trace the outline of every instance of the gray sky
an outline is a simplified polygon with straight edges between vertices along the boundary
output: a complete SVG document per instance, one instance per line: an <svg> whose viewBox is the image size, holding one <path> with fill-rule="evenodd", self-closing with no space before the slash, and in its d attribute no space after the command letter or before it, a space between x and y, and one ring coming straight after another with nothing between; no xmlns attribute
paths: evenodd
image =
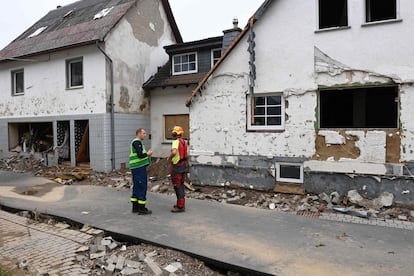
<svg viewBox="0 0 414 276"><path fill-rule="evenodd" d="M243 28L246 24L249 18L261 4L265 0L170 0L170 4L182 36L184 41L189 41L222 35L223 30L231 28L233 18L237 17L239 21L239 27ZM2 1L2 6L0 10L0 50L4 47L42 17L49 11L54 9L59 5L64 6L77 0L14 0L12 1Z"/></svg>

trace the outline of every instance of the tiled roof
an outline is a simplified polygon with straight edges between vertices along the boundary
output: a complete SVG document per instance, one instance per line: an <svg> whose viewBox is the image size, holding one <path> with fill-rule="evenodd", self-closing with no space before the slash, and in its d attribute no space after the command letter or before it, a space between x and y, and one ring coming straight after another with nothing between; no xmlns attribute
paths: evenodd
<svg viewBox="0 0 414 276"><path fill-rule="evenodd" d="M143 85L143 89L150 89L158 87L165 87L170 86L174 87L180 85L185 85L198 84L199 81L201 81L207 72L191 74L175 75L171 75L171 62L167 62L164 66L160 68L160 70Z"/></svg>
<svg viewBox="0 0 414 276"><path fill-rule="evenodd" d="M3 49L0 53L0 61L2 60L29 56L35 54L43 53L59 49L93 43L97 41L102 41L105 37L119 21L136 2L136 0L82 0L56 9L51 11ZM179 33L169 5L168 0L162 0L168 18L176 36L177 41L181 41L181 37ZM94 19L95 15L105 10L110 12L98 19Z"/></svg>

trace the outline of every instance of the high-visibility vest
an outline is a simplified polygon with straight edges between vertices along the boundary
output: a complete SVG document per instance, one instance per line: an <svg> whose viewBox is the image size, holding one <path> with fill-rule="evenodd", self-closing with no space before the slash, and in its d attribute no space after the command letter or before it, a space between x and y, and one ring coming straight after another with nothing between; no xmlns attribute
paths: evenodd
<svg viewBox="0 0 414 276"><path fill-rule="evenodd" d="M176 155L172 158L172 161L173 165L179 165L183 164L184 161L187 161L188 153L188 143L183 138L179 138L173 142L173 147L175 146L174 142L177 143L178 143L178 147Z"/></svg>
<svg viewBox="0 0 414 276"><path fill-rule="evenodd" d="M134 147L133 148L133 143L136 141L141 141L140 139L136 138L134 138L131 143L130 148L129 165L130 169L138 168L149 165L151 163L151 159L148 156L144 158L139 158L137 153ZM147 153L147 152L143 144L142 145L142 153Z"/></svg>

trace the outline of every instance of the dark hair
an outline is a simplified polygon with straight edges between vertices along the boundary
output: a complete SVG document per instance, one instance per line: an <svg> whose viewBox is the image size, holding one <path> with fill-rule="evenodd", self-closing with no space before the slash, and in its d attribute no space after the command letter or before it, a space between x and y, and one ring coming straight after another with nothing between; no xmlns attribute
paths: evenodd
<svg viewBox="0 0 414 276"><path fill-rule="evenodd" d="M144 128L138 128L136 131L136 135L144 130Z"/></svg>

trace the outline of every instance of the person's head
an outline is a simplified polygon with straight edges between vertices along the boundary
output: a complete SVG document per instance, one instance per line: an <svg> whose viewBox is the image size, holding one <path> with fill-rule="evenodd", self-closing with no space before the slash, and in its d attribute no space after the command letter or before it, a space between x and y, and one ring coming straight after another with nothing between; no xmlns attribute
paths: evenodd
<svg viewBox="0 0 414 276"><path fill-rule="evenodd" d="M136 131L136 137L140 139L140 140L144 140L146 137L146 132L144 128L138 128Z"/></svg>
<svg viewBox="0 0 414 276"><path fill-rule="evenodd" d="M174 126L174 128L172 130L172 136L174 139L182 137L182 136L184 133L184 131L182 127L178 126Z"/></svg>

